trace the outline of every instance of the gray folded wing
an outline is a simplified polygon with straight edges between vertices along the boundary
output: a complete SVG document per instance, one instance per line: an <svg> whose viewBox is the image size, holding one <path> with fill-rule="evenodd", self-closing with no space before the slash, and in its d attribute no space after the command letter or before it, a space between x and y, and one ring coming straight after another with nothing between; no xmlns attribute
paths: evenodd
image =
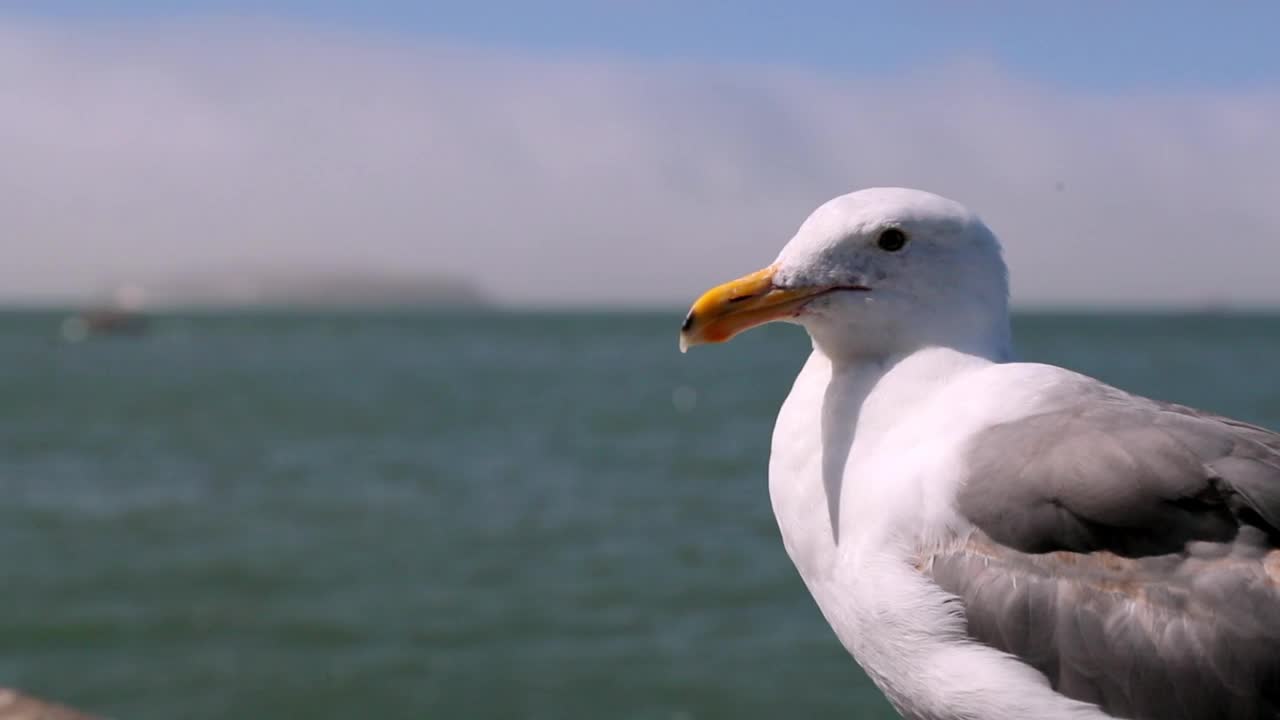
<svg viewBox="0 0 1280 720"><path fill-rule="evenodd" d="M1060 693L1098 705L1119 718L1280 718L1280 434L1182 407L1101 391L1050 412L985 430L970 445L967 479L957 497L957 508L977 529L959 543L921 556L921 569L961 601L971 638L1013 654L1042 671Z"/></svg>

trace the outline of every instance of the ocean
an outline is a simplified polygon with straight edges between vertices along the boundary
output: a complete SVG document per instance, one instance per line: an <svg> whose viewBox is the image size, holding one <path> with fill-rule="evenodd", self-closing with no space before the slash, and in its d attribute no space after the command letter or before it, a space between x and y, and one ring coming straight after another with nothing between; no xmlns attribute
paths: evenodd
<svg viewBox="0 0 1280 720"><path fill-rule="evenodd" d="M66 342L59 336L59 312L0 313L0 683L115 718L501 718L677 720L796 717L892 718L896 715L835 640L782 549L767 497L766 460L773 418L809 348L802 330L788 326L762 328L725 345L677 352L680 311L647 314L354 313L159 315L145 335ZM1029 314L1015 320L1020 357L1066 366L1145 394L1280 428L1280 315Z"/></svg>

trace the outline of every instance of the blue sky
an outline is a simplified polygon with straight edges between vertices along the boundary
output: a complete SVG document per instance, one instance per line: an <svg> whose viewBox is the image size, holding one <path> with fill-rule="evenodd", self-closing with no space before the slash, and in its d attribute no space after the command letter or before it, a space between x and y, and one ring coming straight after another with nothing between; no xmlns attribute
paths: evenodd
<svg viewBox="0 0 1280 720"><path fill-rule="evenodd" d="M832 196L867 186L903 185L945 194L976 209L1004 240L1017 304L1044 306L1280 305L1280 207L1273 196L1280 185L1280 50L1269 34L1280 25L1280 3L1232 3L1228 13L1204 3L879 3L653 2L244 2L8 0L0 15L0 236L21 239L0 272L0 300L51 301L206 269L359 268L462 275L510 305L682 305L707 285L768 263L811 209Z"/></svg>
<svg viewBox="0 0 1280 720"><path fill-rule="evenodd" d="M273 0L146 1L142 0L10 0L6 6L23 15L62 19L184 19L218 17L270 17L398 36L405 40L441 41L472 46L515 49L553 56L589 56L755 63L781 63L847 73L883 73L965 57L989 60L1026 75L1070 87L1123 91L1138 88L1245 88L1274 83L1280 75L1280 46L1274 35L1280 24L1280 4L1261 2L1219 4L1203 2L840 2L779 3L762 0L690 2L619 0L529 2Z"/></svg>

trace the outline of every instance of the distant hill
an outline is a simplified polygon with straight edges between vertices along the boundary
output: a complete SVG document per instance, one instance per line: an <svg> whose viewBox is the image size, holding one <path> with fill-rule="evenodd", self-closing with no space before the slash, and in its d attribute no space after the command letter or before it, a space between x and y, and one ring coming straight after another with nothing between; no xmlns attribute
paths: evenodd
<svg viewBox="0 0 1280 720"><path fill-rule="evenodd" d="M472 307L490 305L488 298L474 285L460 278L440 275L414 275L367 271L330 270L221 271L184 274L151 281L119 283L110 294L115 305L128 308L309 308Z"/></svg>

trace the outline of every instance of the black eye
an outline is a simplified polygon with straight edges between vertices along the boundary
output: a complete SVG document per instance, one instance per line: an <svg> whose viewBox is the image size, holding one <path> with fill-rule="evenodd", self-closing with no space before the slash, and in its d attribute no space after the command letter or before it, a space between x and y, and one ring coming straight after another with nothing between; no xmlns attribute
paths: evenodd
<svg viewBox="0 0 1280 720"><path fill-rule="evenodd" d="M905 233L901 230L897 228L888 228L881 232L877 241L878 248L888 252L896 252L902 249L906 244L908 239Z"/></svg>

